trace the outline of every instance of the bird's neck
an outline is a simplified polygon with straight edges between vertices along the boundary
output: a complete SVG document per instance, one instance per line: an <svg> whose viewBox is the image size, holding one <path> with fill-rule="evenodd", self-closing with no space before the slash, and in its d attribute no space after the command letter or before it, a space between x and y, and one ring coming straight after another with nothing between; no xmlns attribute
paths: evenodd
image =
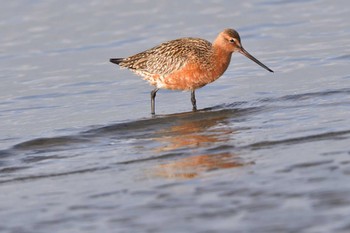
<svg viewBox="0 0 350 233"><path fill-rule="evenodd" d="M218 76L220 76L225 72L228 67L229 66L232 54L232 52L226 50L220 47L216 46L215 47L215 43L213 47L214 53L214 64L216 64L216 72Z"/></svg>

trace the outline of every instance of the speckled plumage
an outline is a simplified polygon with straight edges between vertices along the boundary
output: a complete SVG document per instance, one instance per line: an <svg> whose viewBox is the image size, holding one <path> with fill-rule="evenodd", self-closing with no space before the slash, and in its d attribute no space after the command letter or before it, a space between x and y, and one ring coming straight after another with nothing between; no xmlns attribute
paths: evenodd
<svg viewBox="0 0 350 233"><path fill-rule="evenodd" d="M111 62L128 69L141 76L156 88L151 92L152 106L152 113L154 113L154 99L157 91L161 88L175 90L190 90L193 110L196 110L195 90L204 86L218 79L226 70L230 62L232 53L237 51L251 59L266 69L272 72L269 68L264 65L252 56L246 51L242 47L239 34L234 29L226 29L218 35L213 44L203 39L190 37L177 39L166 42L145 51L126 58L114 58L110 59Z"/></svg>
<svg viewBox="0 0 350 233"><path fill-rule="evenodd" d="M119 64L122 67L127 68L141 76L151 84L160 88L177 89L176 86L166 86L163 84L165 79L173 72L180 70L190 62L194 62L205 69L210 70L212 65L210 59L213 53L211 43L205 40L197 38L182 38L166 42L143 52L137 54L123 59ZM189 87L184 89L187 90L192 89Z"/></svg>

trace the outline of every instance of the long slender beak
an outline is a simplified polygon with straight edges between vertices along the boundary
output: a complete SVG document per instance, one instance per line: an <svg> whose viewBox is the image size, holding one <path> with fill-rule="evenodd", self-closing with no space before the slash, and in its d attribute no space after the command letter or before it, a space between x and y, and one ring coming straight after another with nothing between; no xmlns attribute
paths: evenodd
<svg viewBox="0 0 350 233"><path fill-rule="evenodd" d="M257 59L254 57L249 53L242 47L239 47L241 48L237 51L239 52L256 63L265 69L271 72L275 72L272 70L262 63Z"/></svg>

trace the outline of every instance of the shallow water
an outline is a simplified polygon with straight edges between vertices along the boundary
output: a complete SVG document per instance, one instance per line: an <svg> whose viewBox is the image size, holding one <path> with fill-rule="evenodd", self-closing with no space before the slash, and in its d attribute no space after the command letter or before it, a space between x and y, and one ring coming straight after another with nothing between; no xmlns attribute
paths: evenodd
<svg viewBox="0 0 350 233"><path fill-rule="evenodd" d="M152 1L8 1L3 3L0 12L0 23L2 34L0 38L0 182L0 232L270 232L350 232L350 226L350 71L350 21L347 1L225 1L187 2L185 6L176 2ZM127 56L151 47L163 41L184 36L194 36L213 40L219 31L227 27L236 28L240 33L244 47L276 73L271 74L239 54L234 54L229 68L219 80L197 91L198 112L191 112L190 94L186 92L159 91L157 95L157 115L151 118L149 95L151 88L144 81L125 70L120 70L108 61L110 57Z"/></svg>

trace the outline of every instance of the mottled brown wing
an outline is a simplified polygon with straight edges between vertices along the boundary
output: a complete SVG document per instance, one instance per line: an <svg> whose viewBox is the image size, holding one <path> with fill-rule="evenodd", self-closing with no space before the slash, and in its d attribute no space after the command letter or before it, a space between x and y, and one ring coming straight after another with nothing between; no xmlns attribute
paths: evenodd
<svg viewBox="0 0 350 233"><path fill-rule="evenodd" d="M120 66L136 71L151 74L158 74L164 76L182 68L187 62L191 62L192 60L205 55L211 50L211 44L207 41L202 39L194 38L182 38L180 39L174 40L163 43L158 46L137 54L124 59L119 63Z"/></svg>

